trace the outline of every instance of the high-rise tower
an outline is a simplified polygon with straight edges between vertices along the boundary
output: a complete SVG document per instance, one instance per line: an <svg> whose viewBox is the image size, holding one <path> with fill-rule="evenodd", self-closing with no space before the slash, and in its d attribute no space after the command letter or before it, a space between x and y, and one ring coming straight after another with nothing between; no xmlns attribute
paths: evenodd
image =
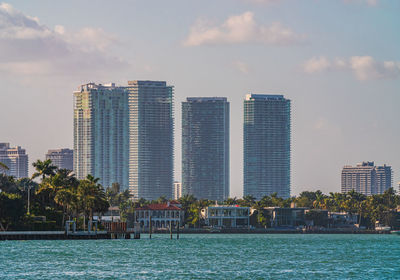
<svg viewBox="0 0 400 280"><path fill-rule="evenodd" d="M144 198L150 200L154 200L163 195L167 198L171 198L173 194L173 134L174 130L173 113L173 87L168 85L163 81L129 81L127 89L129 95L129 184L132 194L137 198Z"/></svg>
<svg viewBox="0 0 400 280"><path fill-rule="evenodd" d="M192 194L199 199L208 199L222 201L228 198L229 192L229 103L225 97L214 97L212 98L187 98L187 102L182 102L182 186L184 194Z"/></svg>
<svg viewBox="0 0 400 280"><path fill-rule="evenodd" d="M115 182L119 183L122 189L128 189L128 150L129 146L128 121L128 94L125 89L121 87L117 87L113 84L107 85L97 85L93 83L89 83L80 87L79 91L74 92L74 171L79 179L83 179L89 174L94 176L100 178L100 183L105 187L110 186Z"/></svg>
<svg viewBox="0 0 400 280"><path fill-rule="evenodd" d="M257 200L266 195L277 193L279 197L288 198L290 195L290 178L291 124L291 113L290 100L286 99L281 95L248 94L244 102L244 195L253 195Z"/></svg>

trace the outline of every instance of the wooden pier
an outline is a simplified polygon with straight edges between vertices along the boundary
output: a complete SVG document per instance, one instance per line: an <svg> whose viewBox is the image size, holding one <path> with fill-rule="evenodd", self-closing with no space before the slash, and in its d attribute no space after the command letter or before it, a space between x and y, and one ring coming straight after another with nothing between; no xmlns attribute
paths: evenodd
<svg viewBox="0 0 400 280"><path fill-rule="evenodd" d="M105 230L97 230L97 222L92 222L88 223L88 231L82 231L76 230L76 225L75 221L66 221L65 231L0 231L0 241L5 240L85 240L108 239L140 239L140 228L138 224L136 228L127 228L127 222L107 222L103 224Z"/></svg>
<svg viewBox="0 0 400 280"><path fill-rule="evenodd" d="M82 239L80 240L99 239L111 239L111 234L106 231L88 232L80 232L68 233L68 234L64 231L6 231L4 232L0 232L0 240L77 240Z"/></svg>

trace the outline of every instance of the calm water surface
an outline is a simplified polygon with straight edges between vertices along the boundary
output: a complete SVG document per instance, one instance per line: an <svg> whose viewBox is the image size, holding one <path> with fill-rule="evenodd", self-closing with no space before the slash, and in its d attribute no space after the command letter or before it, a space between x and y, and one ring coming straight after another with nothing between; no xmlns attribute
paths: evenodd
<svg viewBox="0 0 400 280"><path fill-rule="evenodd" d="M207 234L209 235L181 235L180 240L170 240L168 235L155 235L150 241L147 235L142 235L142 240L100 240L78 241L0 241L0 279L176 279L400 279L400 236L386 235L238 235Z"/></svg>

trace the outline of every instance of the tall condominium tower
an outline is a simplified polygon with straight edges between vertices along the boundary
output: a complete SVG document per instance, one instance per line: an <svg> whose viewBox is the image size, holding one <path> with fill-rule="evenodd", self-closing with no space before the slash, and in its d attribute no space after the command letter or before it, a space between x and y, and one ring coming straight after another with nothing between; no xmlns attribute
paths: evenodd
<svg viewBox="0 0 400 280"><path fill-rule="evenodd" d="M79 91L74 92L74 171L79 179L85 178L89 174L94 176L100 178L100 183L105 187L110 186L115 182L119 183L122 189L127 189L129 185L128 176L129 121L128 98L128 94L123 87L117 87L113 84L105 85L97 85L93 83L89 83L81 86Z"/></svg>
<svg viewBox="0 0 400 280"><path fill-rule="evenodd" d="M0 161L8 167L7 169L0 168L0 173L3 173L9 176L13 176L16 178L23 178L28 177L28 156L26 153L25 149L23 149L19 146L14 147L10 147L10 143L0 143Z"/></svg>
<svg viewBox="0 0 400 280"><path fill-rule="evenodd" d="M173 116L173 87L168 85L163 81L129 81L126 89L129 93L129 182L131 193L137 198L144 198L150 200L154 200L162 196L171 198L173 194L173 133L174 129Z"/></svg>
<svg viewBox="0 0 400 280"><path fill-rule="evenodd" d="M354 190L365 195L381 194L388 189L392 187L392 171L390 166L382 165L384 166L374 166L374 162L363 162L356 165L355 167L351 166L344 166L342 170L341 177L342 184L341 185L341 189L342 193L346 193L352 190Z"/></svg>
<svg viewBox="0 0 400 280"><path fill-rule="evenodd" d="M73 150L65 148L66 149L60 149L48 150L48 151L46 155L46 160L50 159L51 160L53 165L59 167L57 168L64 169L73 170Z"/></svg>
<svg viewBox="0 0 400 280"><path fill-rule="evenodd" d="M229 192L229 103L225 97L215 97L213 98L187 98L187 102L182 102L182 188L184 194L191 194L200 199L208 199L222 201L228 198Z"/></svg>
<svg viewBox="0 0 400 280"><path fill-rule="evenodd" d="M275 193L280 197L287 198L290 196L290 168L291 136L291 111L290 100L280 95L248 94L245 99L244 105L244 195L251 195L258 199L262 198L263 196Z"/></svg>

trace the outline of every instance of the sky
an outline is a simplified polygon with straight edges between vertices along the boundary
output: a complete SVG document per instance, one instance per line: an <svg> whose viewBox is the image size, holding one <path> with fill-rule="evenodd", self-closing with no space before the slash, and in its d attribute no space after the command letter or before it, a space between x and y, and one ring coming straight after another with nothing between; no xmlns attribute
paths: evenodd
<svg viewBox="0 0 400 280"><path fill-rule="evenodd" d="M321 190L326 193L340 191L340 177L342 166L368 161L392 166L395 187L400 180L400 124L400 0L139 0L74 0L64 1L44 0L0 2L0 141L25 147L31 163L37 159L43 159L48 149L73 147L73 91L87 82L127 84L127 80L164 80L175 87L175 181L181 179L181 102L187 97L198 96L202 97L217 96L227 97L231 104L231 197L241 197L243 190L243 100L247 93L283 94L292 101L292 157L291 194L295 195L305 190Z"/></svg>

